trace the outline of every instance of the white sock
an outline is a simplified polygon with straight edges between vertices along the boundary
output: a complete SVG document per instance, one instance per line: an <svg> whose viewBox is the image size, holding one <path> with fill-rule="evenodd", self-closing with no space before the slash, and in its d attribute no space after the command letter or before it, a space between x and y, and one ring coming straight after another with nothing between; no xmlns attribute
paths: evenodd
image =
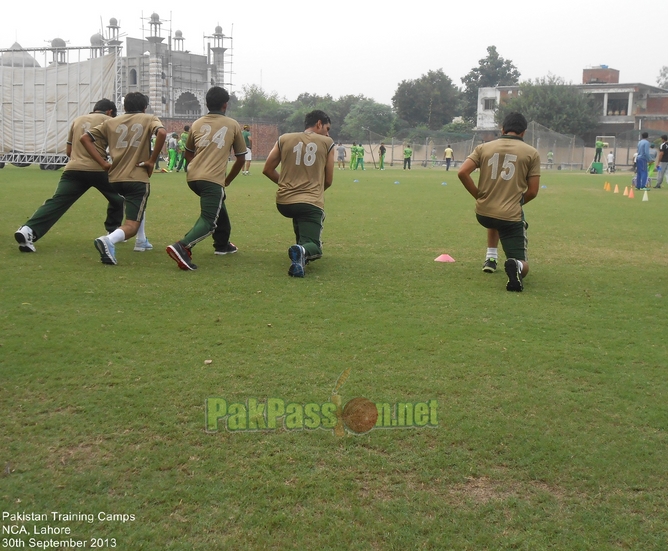
<svg viewBox="0 0 668 551"><path fill-rule="evenodd" d="M520 273L523 271L523 265L522 261L518 260L517 261L517 262Z"/></svg>
<svg viewBox="0 0 668 551"><path fill-rule="evenodd" d="M498 260L498 248L487 248L487 254L486 258L488 259L492 258L490 259Z"/></svg>
<svg viewBox="0 0 668 551"><path fill-rule="evenodd" d="M108 236L110 240L113 244L119 243L125 240L126 238L124 231L120 228L119 228L115 230L110 234Z"/></svg>
<svg viewBox="0 0 668 551"><path fill-rule="evenodd" d="M145 219L146 215L144 214L141 221L138 231L136 235L137 241L146 241L145 226Z"/></svg>

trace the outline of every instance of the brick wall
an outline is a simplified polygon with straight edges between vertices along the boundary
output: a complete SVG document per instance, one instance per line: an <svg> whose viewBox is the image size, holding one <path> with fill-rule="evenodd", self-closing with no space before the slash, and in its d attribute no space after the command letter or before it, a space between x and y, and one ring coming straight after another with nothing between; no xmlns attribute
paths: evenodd
<svg viewBox="0 0 668 551"><path fill-rule="evenodd" d="M277 125L268 123L246 123L242 120L239 120L240 125L249 124L253 146L252 150L253 156L253 160L265 160L278 138L278 129ZM162 117L160 118L169 135L174 132L180 135L185 125L191 125L194 120L178 119L173 119Z"/></svg>

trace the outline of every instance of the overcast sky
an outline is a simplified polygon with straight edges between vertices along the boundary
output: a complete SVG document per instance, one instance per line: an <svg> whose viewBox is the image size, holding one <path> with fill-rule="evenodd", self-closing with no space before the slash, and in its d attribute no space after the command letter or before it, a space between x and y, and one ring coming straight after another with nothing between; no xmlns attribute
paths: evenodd
<svg viewBox="0 0 668 551"><path fill-rule="evenodd" d="M232 3L168 1L146 3L124 0L108 3L73 0L53 4L40 0L36 3L4 2L0 22L0 48L9 48L16 40L24 47L44 47L51 38L62 38L71 46L88 46L91 35L106 27L111 16L119 20L122 32L134 38L142 38L142 19L157 11L163 23L163 37L171 31L182 30L186 50L203 54L203 35L210 35L219 23L225 34L234 36L233 90L240 94L243 85L256 84L291 101L301 92L340 95L361 94L388 105L400 81L417 78L428 71L442 68L458 87L462 79L486 54L487 45L495 45L501 56L514 62L524 81L552 74L580 84L583 68L603 64L619 70L621 83L641 82L655 86L661 66L668 63L661 55L661 17L639 23L632 6L620 0L606 3L566 0L551 2L520 0L464 2L425 0L416 3L364 2L272 2L265 0Z"/></svg>

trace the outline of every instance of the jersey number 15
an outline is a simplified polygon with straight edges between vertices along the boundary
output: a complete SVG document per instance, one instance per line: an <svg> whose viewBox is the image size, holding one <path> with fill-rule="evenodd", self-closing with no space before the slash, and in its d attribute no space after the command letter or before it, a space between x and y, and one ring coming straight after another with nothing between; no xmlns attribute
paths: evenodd
<svg viewBox="0 0 668 551"><path fill-rule="evenodd" d="M505 154L499 175L499 153L495 153L489 160L487 164L492 167L491 170L491 179L496 180L499 176L505 180L510 180L513 176L515 172L515 163L517 160L517 155L511 154Z"/></svg>

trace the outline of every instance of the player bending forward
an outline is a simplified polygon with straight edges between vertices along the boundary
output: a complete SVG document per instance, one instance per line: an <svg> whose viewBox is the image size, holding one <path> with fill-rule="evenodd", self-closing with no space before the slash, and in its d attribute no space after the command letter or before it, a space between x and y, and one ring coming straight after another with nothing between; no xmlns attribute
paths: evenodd
<svg viewBox="0 0 668 551"><path fill-rule="evenodd" d="M290 246L287 252L292 263L287 274L293 277L305 277L305 263L322 257L321 234L325 217L324 208L324 192L333 183L334 159L334 141L328 136L331 125L330 118L323 111L315 110L305 116L304 132L284 134L280 137L267 158L263 171L264 175L278 185L276 200L278 211L284 216L292 219L297 244ZM281 173L276 170L280 163Z"/></svg>
<svg viewBox="0 0 668 551"><path fill-rule="evenodd" d="M502 246L507 258L504 266L508 279L506 287L507 291L521 292L523 288L523 279L528 273L529 269L527 253L527 224L525 220L522 206L536 197L539 189L540 173L540 158L537 150L522 141L527 127L526 117L519 113L510 113L503 121L501 138L477 146L474 151L464 162L458 173L459 178L467 190L476 200L476 216L479 223L486 228L498 230ZM471 176L475 169L481 169L477 188Z"/></svg>

